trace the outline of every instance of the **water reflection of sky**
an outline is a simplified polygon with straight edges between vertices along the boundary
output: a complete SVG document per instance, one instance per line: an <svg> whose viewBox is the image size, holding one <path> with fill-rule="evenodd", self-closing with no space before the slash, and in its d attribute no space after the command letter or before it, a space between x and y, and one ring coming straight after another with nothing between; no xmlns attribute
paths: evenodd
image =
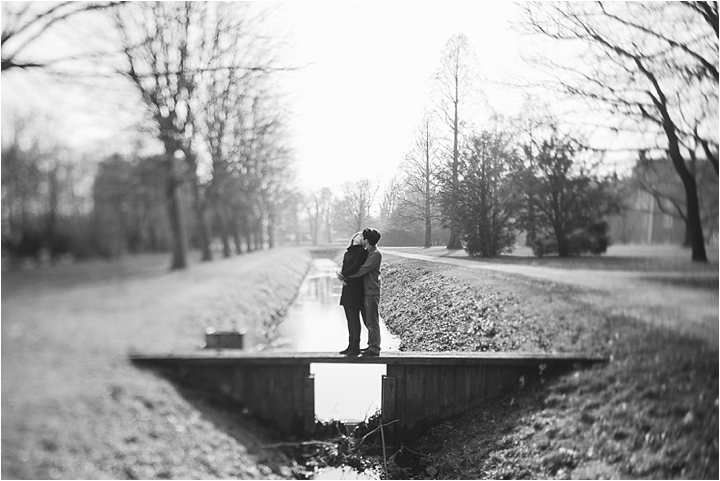
<svg viewBox="0 0 720 481"><path fill-rule="evenodd" d="M342 286L335 273L340 267L330 259L316 259L302 284L297 298L288 311L280 329L280 349L290 351L319 352L338 352L347 346L348 332L343 308L339 304ZM315 412L319 419L361 420L373 415L380 405L381 378L386 372L386 365L356 364L350 358L348 364L311 364L311 371L315 376ZM381 346L384 351L398 350L399 341L388 332L381 320ZM367 331L363 324L361 335L361 347L367 346Z"/></svg>

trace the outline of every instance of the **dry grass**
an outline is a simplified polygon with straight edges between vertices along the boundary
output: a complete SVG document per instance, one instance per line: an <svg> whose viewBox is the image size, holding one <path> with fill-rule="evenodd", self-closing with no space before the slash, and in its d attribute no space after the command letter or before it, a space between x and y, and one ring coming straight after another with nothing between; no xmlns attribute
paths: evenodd
<svg viewBox="0 0 720 481"><path fill-rule="evenodd" d="M468 269L394 257L386 262L382 311L391 330L400 335L405 349L480 350L580 351L606 355L612 360L608 365L546 381L541 385L519 391L434 428L411 448L428 454L429 471L444 479L577 479L656 478L718 479L718 339L698 337L682 327L691 320L679 316L661 324L645 323L657 312L642 306L616 306L594 294L588 296L584 289L485 269Z"/></svg>
<svg viewBox="0 0 720 481"><path fill-rule="evenodd" d="M195 263L185 272L168 272L168 256L142 256L109 263L100 262L19 272L4 272L2 278L2 478L64 478L68 479L157 478L282 478L290 476L290 462L274 450L260 448L269 435L263 427L241 415L231 415L200 394L177 388L151 372L137 370L126 360L129 351L160 352L201 346L206 327L247 329L250 345L264 340L263 323L276 318L293 299L310 262L310 254L302 249L276 249L203 264Z"/></svg>
<svg viewBox="0 0 720 481"><path fill-rule="evenodd" d="M174 385L151 372L134 369L126 359L129 351L158 352L199 347L206 327L248 329L249 344L262 344L271 335L272 327L295 296L311 258L304 249L278 249L200 265L196 260L187 272L167 272L167 256L147 256L2 274L2 478L140 479L289 478L294 461L275 449L260 447L274 442L273 433L241 413L234 413L195 391ZM432 429L414 448L428 454L435 476L450 479L497 478L718 478L718 342L679 328L688 321L674 313L660 326L644 322L660 313L615 305L586 290L504 273L387 257L382 313L409 349L585 350L613 357L609 365L546 381ZM643 261L624 263L650 275L707 291L717 289L704 281L695 285L687 261ZM431 301L446 299L439 311L432 311ZM408 308L421 308L410 317ZM680 276L667 277L668 268Z"/></svg>

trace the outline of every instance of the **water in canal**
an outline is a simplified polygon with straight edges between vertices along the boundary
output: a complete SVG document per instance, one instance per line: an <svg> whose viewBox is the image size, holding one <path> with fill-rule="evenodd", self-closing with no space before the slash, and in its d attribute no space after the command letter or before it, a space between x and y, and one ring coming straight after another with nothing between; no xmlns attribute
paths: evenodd
<svg viewBox="0 0 720 481"><path fill-rule="evenodd" d="M289 309L280 326L275 348L288 351L323 352L338 352L347 346L348 334L344 311L339 302L342 286L335 273L340 267L330 259L314 259L310 269L300 288L297 299ZM350 359L347 364L311 364L311 372L315 378L315 415L322 420L361 421L373 415L380 407L382 375L386 374L386 366L382 364L357 364ZM399 340L388 332L381 319L381 347L384 352L398 350ZM367 347L367 330L362 324L361 347Z"/></svg>

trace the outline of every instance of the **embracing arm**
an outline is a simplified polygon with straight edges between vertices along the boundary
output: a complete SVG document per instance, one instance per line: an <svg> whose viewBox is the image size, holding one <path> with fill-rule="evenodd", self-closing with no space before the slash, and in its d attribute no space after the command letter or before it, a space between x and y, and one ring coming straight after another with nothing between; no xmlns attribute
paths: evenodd
<svg viewBox="0 0 720 481"><path fill-rule="evenodd" d="M341 274L343 277L347 277L351 276L357 272L365 262L367 257L367 251L363 251L358 255L354 256L351 263L342 269Z"/></svg>
<svg viewBox="0 0 720 481"><path fill-rule="evenodd" d="M368 255L367 259L365 262L355 274L348 276L349 278L361 277L374 269L379 267L381 263L382 257L381 253L378 251L374 251Z"/></svg>

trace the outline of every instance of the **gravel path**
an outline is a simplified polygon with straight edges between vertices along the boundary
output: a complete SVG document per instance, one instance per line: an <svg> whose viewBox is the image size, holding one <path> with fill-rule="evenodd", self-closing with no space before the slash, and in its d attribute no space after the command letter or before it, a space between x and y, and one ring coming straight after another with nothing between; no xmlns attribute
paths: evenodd
<svg viewBox="0 0 720 481"><path fill-rule="evenodd" d="M383 252L392 255L472 269L487 269L576 286L588 290L582 295L594 303L599 304L617 314L629 314L644 321L673 328L709 340L718 346L718 288L687 287L687 281L698 281L702 283L717 283L718 272L682 273L674 271L653 272L591 269L564 269L552 267L512 264L487 263L467 258L443 257L406 252L399 248L384 248Z"/></svg>

